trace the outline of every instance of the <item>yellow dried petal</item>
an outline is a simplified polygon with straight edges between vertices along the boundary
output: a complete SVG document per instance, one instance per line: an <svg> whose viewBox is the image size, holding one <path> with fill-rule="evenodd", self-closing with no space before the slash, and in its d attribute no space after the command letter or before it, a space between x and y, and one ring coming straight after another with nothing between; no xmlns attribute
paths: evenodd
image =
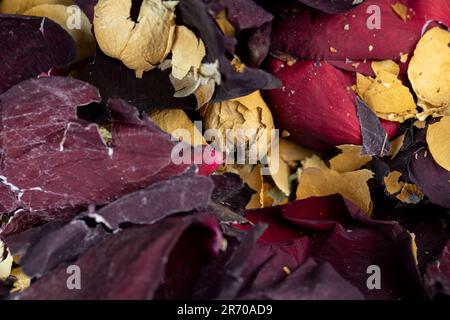
<svg viewBox="0 0 450 320"><path fill-rule="evenodd" d="M384 179L386 190L390 195L395 196L399 200L405 203L411 204L415 204L421 201L424 196L423 192L419 190L417 186L413 184L406 183L400 180L402 174L397 171L391 171Z"/></svg>
<svg viewBox="0 0 450 320"><path fill-rule="evenodd" d="M149 114L150 118L164 131L178 138L177 133L180 130L185 130L190 135L182 138L182 140L194 146L205 144L207 144L201 133L198 129L183 110L179 109L167 109L155 111Z"/></svg>
<svg viewBox="0 0 450 320"><path fill-rule="evenodd" d="M203 123L206 130L213 129L217 130L223 135L223 147L225 147L225 139L227 135L227 129L231 133L239 137L240 130L254 130L254 136L248 137L242 137L243 140L239 140L239 143L256 142L265 142L270 143L270 130L274 128L273 118L270 110L262 98L259 91L256 91L251 94L246 96L222 102L209 104L206 110Z"/></svg>
<svg viewBox="0 0 450 320"><path fill-rule="evenodd" d="M367 90L369 89L372 84L374 80L370 77L365 76L359 73L356 73L356 91L358 94L358 95L362 97Z"/></svg>
<svg viewBox="0 0 450 320"><path fill-rule="evenodd" d="M428 147L434 160L442 167L448 171L450 171L450 116L444 117L438 122L432 124L428 126L426 139L428 144Z"/></svg>
<svg viewBox="0 0 450 320"><path fill-rule="evenodd" d="M219 27L225 36L234 37L236 33L236 31L233 25L231 24L226 15L226 10L221 10L217 15L215 19Z"/></svg>
<svg viewBox="0 0 450 320"><path fill-rule="evenodd" d="M392 159L398 154L403 146L405 137L406 137L406 132L395 139L391 142L391 149L389 153Z"/></svg>
<svg viewBox="0 0 450 320"><path fill-rule="evenodd" d="M275 167L273 164L274 162L272 158L272 154L269 161L269 171L274 182L277 187L287 196L289 196L290 192L290 184L289 180L290 172L290 168L288 164L280 157L278 160L278 166Z"/></svg>
<svg viewBox="0 0 450 320"><path fill-rule="evenodd" d="M7 256L5 260L2 260L4 251L6 248L2 241L0 239L0 280L3 280L7 278L10 274L13 261L13 257L8 252Z"/></svg>
<svg viewBox="0 0 450 320"><path fill-rule="evenodd" d="M448 110L450 106L450 32L436 27L427 32L420 40L414 52L414 54L409 65L408 74L411 84L419 99L418 105L424 109L424 115L418 119L423 119L430 115L435 116L444 115Z"/></svg>
<svg viewBox="0 0 450 320"><path fill-rule="evenodd" d="M419 202L424 198L424 194L423 193L415 184L411 184L405 183L401 191L396 197L396 198L405 203L411 204L415 204Z"/></svg>
<svg viewBox="0 0 450 320"><path fill-rule="evenodd" d="M297 144L287 139L281 138L279 141L279 148L280 158L286 162L301 161L315 154L315 152L311 150Z"/></svg>
<svg viewBox="0 0 450 320"><path fill-rule="evenodd" d="M95 7L94 24L94 29L97 41L101 49L106 55L119 59L129 68L135 71L138 78L142 77L143 72L148 71L152 69L163 61L171 50L174 38L175 26L175 12L176 1L147 0L143 0L136 23L129 18L132 4L132 0L100 0Z"/></svg>
<svg viewBox="0 0 450 320"><path fill-rule="evenodd" d="M209 79L206 84L200 86L194 93L194 94L196 98L198 107L201 107L205 105L209 102L210 102L214 94L215 90L216 83L213 79Z"/></svg>
<svg viewBox="0 0 450 320"><path fill-rule="evenodd" d="M372 210L372 204L370 192L367 182L373 177L373 173L369 170L365 169L351 172L340 173L334 170L328 168L316 157L307 163L307 168L299 170L299 184L297 190L297 200L305 199L313 197L321 197L335 194L339 194L356 205L369 215Z"/></svg>
<svg viewBox="0 0 450 320"><path fill-rule="evenodd" d="M91 30L92 26L87 16L78 8L74 13L67 6L56 4L44 4L33 7L25 12L24 15L45 17L50 19L57 23L71 35L77 45L77 53L76 60L79 61L93 56L95 52L95 40ZM71 24L79 22L80 29L76 26ZM78 17L80 21L77 21Z"/></svg>
<svg viewBox="0 0 450 320"><path fill-rule="evenodd" d="M403 21L407 21L409 17L408 14L408 7L403 4L399 2L396 3L392 5L391 6L393 10Z"/></svg>
<svg viewBox="0 0 450 320"><path fill-rule="evenodd" d="M386 189L386 190L389 194L394 196L400 192L402 190L404 183L399 181L400 178L402 174L398 171L391 171L385 178L384 176L384 181Z"/></svg>
<svg viewBox="0 0 450 320"><path fill-rule="evenodd" d="M342 152L330 160L330 168L338 172L348 172L357 170L361 168L369 162L371 161L372 157L365 155L361 155L361 151L362 147L357 145L342 145L340 146L336 147L342 151Z"/></svg>
<svg viewBox="0 0 450 320"><path fill-rule="evenodd" d="M203 41L196 36L191 30L184 26L176 26L176 34L172 49L172 76L180 80L187 76L192 67L194 71L194 77L197 73L197 72L206 53L205 47Z"/></svg>
<svg viewBox="0 0 450 320"><path fill-rule="evenodd" d="M76 4L71 0L0 0L0 14L22 14L26 11L32 8L32 7L44 4L59 4L69 6Z"/></svg>
<svg viewBox="0 0 450 320"><path fill-rule="evenodd" d="M372 80L370 85L368 86L369 81L366 77L365 81L362 75L357 78L358 93L360 96L377 115L380 118L388 120L394 120L402 122L406 119L416 116L416 105L413 96L407 87L403 85L396 75L381 69L377 69L378 73L376 79Z"/></svg>
<svg viewBox="0 0 450 320"><path fill-rule="evenodd" d="M397 78L400 72L400 68L397 63L392 60L386 60L382 61L376 61L372 62L371 67L375 74L376 75L378 75L381 71L385 71L394 75L395 75Z"/></svg>
<svg viewBox="0 0 450 320"><path fill-rule="evenodd" d="M31 278L30 278L23 272L22 268L16 268L12 270L11 274L15 279L15 281L11 293L15 293L23 291L29 287L31 283Z"/></svg>

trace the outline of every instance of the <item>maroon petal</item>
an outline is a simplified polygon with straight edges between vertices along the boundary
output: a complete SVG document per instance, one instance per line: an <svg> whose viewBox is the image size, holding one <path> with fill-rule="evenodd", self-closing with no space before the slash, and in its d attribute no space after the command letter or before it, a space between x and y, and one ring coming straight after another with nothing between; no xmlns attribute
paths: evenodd
<svg viewBox="0 0 450 320"><path fill-rule="evenodd" d="M447 242L447 245L445 246L439 259L429 265L427 268L425 276L425 283L428 293L432 298L438 294L442 294L450 296L450 242Z"/></svg>
<svg viewBox="0 0 450 320"><path fill-rule="evenodd" d="M21 228L45 220L64 218L91 204L105 204L125 194L169 177L181 174L188 169L188 165L174 165L170 156L174 144L168 134L164 133L146 118L140 119L136 109L120 100L113 100L110 104L113 121L113 138L111 146L106 145L101 138L96 124L78 119L76 113L78 106L100 100L97 90L89 84L69 78L51 77L26 81L12 88L0 96L0 109L2 120L2 129L0 133L2 148L2 182L14 192L22 210L32 211L25 215L28 223L22 223ZM16 216L18 220L24 215L23 211ZM10 226L12 231L17 231L16 226Z"/></svg>
<svg viewBox="0 0 450 320"><path fill-rule="evenodd" d="M175 298L187 298L183 295L198 275L199 269L195 270L192 266L198 267L199 260L203 261L217 254L221 239L216 222L209 217L198 217L193 216L186 218L170 218L150 226L134 227L107 237L90 249L72 264L78 266L81 271L81 290L68 290L67 285L67 265L59 268L54 272L38 280L28 289L19 295L18 299L151 299L159 292L163 292L161 284L170 292L179 293ZM173 269L173 254L180 253L180 246L185 249L189 248L183 257L184 270L194 271L189 274L183 274L184 278L172 289L167 288L174 278Z"/></svg>
<svg viewBox="0 0 450 320"><path fill-rule="evenodd" d="M430 2L417 0L367 0L361 5L346 13L337 15L330 15L307 9L284 15L274 26L272 41L273 48L306 59L312 59L339 60L343 61L350 60L354 62L368 60L383 60L390 59L399 60L401 54L411 54L421 36L422 29L428 20L436 20L450 25L450 12L447 0L438 0ZM410 19L403 21L393 10L391 6L398 2L404 3L413 10L409 12ZM370 19L374 12L369 10L370 5L380 9L380 28L369 28Z"/></svg>
<svg viewBox="0 0 450 320"><path fill-rule="evenodd" d="M298 61L292 66L278 60L272 59L269 66L270 70L283 82L282 88L268 91L267 95L272 111L280 129L288 131L292 139L298 143L316 149L322 149L344 144L362 144L361 132L355 104L356 95L351 88L354 80L349 73L345 73L326 62ZM389 129L388 136L392 137L398 129L399 125L385 125L389 122L383 122L384 129Z"/></svg>
<svg viewBox="0 0 450 320"><path fill-rule="evenodd" d="M46 18L9 15L0 15L0 41L1 45L0 50L0 94L19 82L39 75L47 72L54 67L64 67L73 62L76 52L76 46L74 41L70 35L62 28L57 24L51 20Z"/></svg>

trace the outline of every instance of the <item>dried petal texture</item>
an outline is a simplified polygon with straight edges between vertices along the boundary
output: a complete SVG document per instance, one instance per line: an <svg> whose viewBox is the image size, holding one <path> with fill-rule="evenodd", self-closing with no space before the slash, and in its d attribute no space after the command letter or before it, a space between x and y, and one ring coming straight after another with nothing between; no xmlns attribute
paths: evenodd
<svg viewBox="0 0 450 320"><path fill-rule="evenodd" d="M0 280L5 280L10 274L13 261L13 258L6 247L4 243L0 239Z"/></svg>
<svg viewBox="0 0 450 320"><path fill-rule="evenodd" d="M207 144L202 134L199 129L194 124L183 110L179 109L166 109L164 110L158 110L150 113L149 116L161 129L170 134L175 138L187 142L193 146L197 146Z"/></svg>
<svg viewBox="0 0 450 320"><path fill-rule="evenodd" d="M402 177L402 173L398 171L392 171L384 178L384 182L386 189L387 193L395 197L404 203L415 204L419 203L424 198L424 194L420 191L416 185L403 182L403 181L398 180Z"/></svg>
<svg viewBox="0 0 450 320"><path fill-rule="evenodd" d="M336 147L342 152L340 154L330 159L330 167L331 169L341 173L346 172L354 171L359 169L371 161L372 157L367 155L361 155L362 146L354 145L344 145Z"/></svg>
<svg viewBox="0 0 450 320"><path fill-rule="evenodd" d="M291 66L273 58L269 65L269 69L283 81L283 88L267 91L267 98L275 119L281 130L287 130L290 134L290 138L295 142L314 149L327 149L333 146L348 144L362 145L362 140L360 126L356 110L355 101L356 96L352 89L353 80L350 74L343 72L326 62L299 61ZM390 136L395 135L399 125L383 121L382 124Z"/></svg>
<svg viewBox="0 0 450 320"><path fill-rule="evenodd" d="M426 141L427 141L429 149L432 155L434 160L442 167L448 171L450 171L450 116L447 116L440 119L440 121L429 125L427 131Z"/></svg>
<svg viewBox="0 0 450 320"><path fill-rule="evenodd" d="M450 294L450 242L448 242L444 248L439 258L428 266L426 271L425 278L425 285L430 296L433 297L437 294L443 294L449 296Z"/></svg>
<svg viewBox="0 0 450 320"><path fill-rule="evenodd" d="M254 143L258 143L261 138L262 143L270 144L270 130L274 128L273 120L271 112L258 90L249 95L222 102L212 103L208 106L203 121L205 129L214 129L220 132L222 136L221 146L218 147L219 150L225 150L227 146L227 130L239 137L238 141L244 145L248 142ZM251 130L252 135L248 137L244 136L245 130Z"/></svg>
<svg viewBox="0 0 450 320"><path fill-rule="evenodd" d="M446 170L437 164L428 150L420 150L414 153L410 160L408 168L409 173L409 177L413 183L417 185L420 190L426 195L430 202L446 208L450 208L450 172Z"/></svg>
<svg viewBox="0 0 450 320"><path fill-rule="evenodd" d="M189 212L197 208L207 207L210 200L213 184L210 179L192 174L187 174L157 183L147 188L126 195L95 212L84 212L65 225L58 222L50 222L41 227L33 228L7 238L7 243L14 255L21 255L20 264L29 277L41 277L47 274L60 265L68 261L73 261L109 234L105 229L118 233L120 227L125 227L131 224L138 225L153 224L176 213ZM93 219L97 224L93 225L85 222Z"/></svg>
<svg viewBox="0 0 450 320"><path fill-rule="evenodd" d="M340 173L331 169L327 168L325 164L317 157L313 157L303 161L303 169L299 170L299 184L297 190L297 199L301 200L313 197L321 197L336 194L340 194L346 199L354 203L361 209L369 215L372 211L372 202L369 188L367 182L373 177L373 173L369 170L365 169L356 171Z"/></svg>
<svg viewBox="0 0 450 320"><path fill-rule="evenodd" d="M108 237L97 243L71 264L75 264L84 270L81 290L67 290L67 266L64 265L32 284L30 288L17 296L18 299L36 300L49 299L55 300L66 299L152 299L163 293L170 292L176 296L171 298L185 299L189 297L184 293L190 291L192 284L199 272L201 266L218 253L222 239L217 223L211 216L189 216L191 217L166 219L154 225L129 228ZM180 265L179 258L183 259Z"/></svg>
<svg viewBox="0 0 450 320"><path fill-rule="evenodd" d="M357 88L359 96L366 102L371 109L375 112L378 117L386 120L403 122L408 119L415 117L416 111L416 104L412 94L408 88L398 79L396 74L383 70L374 69L377 76L375 79L358 74L357 77Z"/></svg>
<svg viewBox="0 0 450 320"><path fill-rule="evenodd" d="M75 7L70 8L66 6L58 4L45 4L33 7L24 13L26 15L33 16L46 17L56 22L72 36L77 46L77 53L76 60L79 61L93 56L95 52L95 40L91 30L92 26L88 18L79 8Z"/></svg>
<svg viewBox="0 0 450 320"><path fill-rule="evenodd" d="M405 229L395 222L373 220L351 203L344 204L340 196L329 196L296 201L282 206L248 211L244 216L255 224L260 223L269 223L269 227L262 236L260 243L269 244L281 250L288 243L294 243L301 240L309 239L309 246L297 247L285 252L301 263L306 248L306 254L318 261L329 263L339 274L343 278L360 291L368 299L403 299L423 297L423 292L412 249L412 238ZM367 286L367 267L374 264L380 267L383 273L381 280L381 290L369 290ZM332 293L336 283L331 279L320 281L324 296L329 289ZM285 264L291 272L284 281L287 282L305 263L298 266L293 265L291 260L289 264ZM276 275L283 261L281 263L270 265L272 275ZM309 282L306 280L293 286L299 287ZM280 284L279 278L275 278L275 286ZM265 256L259 256L260 262ZM278 291L280 295L284 292Z"/></svg>
<svg viewBox="0 0 450 320"><path fill-rule="evenodd" d="M105 54L111 57L120 59L126 66L136 72L136 77L141 78L144 72L152 69L163 61L172 48L174 38L175 26L175 14L174 12L177 2L172 1L150 0L143 0L136 23L131 19L130 15L132 4L132 0L100 0L95 8L94 25L94 30L97 41L100 47Z"/></svg>
<svg viewBox="0 0 450 320"><path fill-rule="evenodd" d="M384 129L382 124L380 120L370 108L358 97L356 103L357 101L357 112L360 124L361 130L362 140L362 153L367 155L378 156L385 156L389 154L391 146L389 140L389 135ZM389 123L393 124L395 122L386 122L385 124Z"/></svg>
<svg viewBox="0 0 450 320"><path fill-rule="evenodd" d="M52 67L64 67L73 62L76 52L75 42L67 32L57 24L50 20L45 18L19 16L5 15L0 15L0 41L2 44L0 48L0 68L2 71L0 74L0 94L19 82L39 75L43 72L47 73Z"/></svg>
<svg viewBox="0 0 450 320"><path fill-rule="evenodd" d="M113 120L111 145L106 145L101 138L97 125L77 118L77 107L101 100L97 90L90 85L81 81L68 78L52 77L26 81L12 88L0 96L1 126L0 139L2 146L2 184L10 188L22 208L29 212L15 216L10 223L16 227L26 228L28 224L36 223L31 217L35 216L50 220L63 216L63 212L72 213L91 204L105 204L125 194L187 170L188 165L174 166L170 156L174 144L168 134L164 133L146 118L141 120L136 109L121 100L111 100L110 105ZM28 217L28 221L12 223L21 217Z"/></svg>
<svg viewBox="0 0 450 320"><path fill-rule="evenodd" d="M58 4L68 6L74 5L74 0L2 0L0 3L0 13L5 14L24 14L25 12L33 7L44 4Z"/></svg>
<svg viewBox="0 0 450 320"><path fill-rule="evenodd" d="M202 61L206 53L203 41L197 37L194 33L184 26L176 26L175 40L172 49L172 76L180 80L188 75L189 71L193 70L194 77L196 77Z"/></svg>
<svg viewBox="0 0 450 320"><path fill-rule="evenodd" d="M272 34L272 47L276 49L301 58L314 60L319 59L341 61L341 67L351 70L370 74L371 70L363 68L363 61L382 60L394 59L392 60L400 61L402 55L412 53L421 36L422 29L429 20L440 21L450 26L450 11L447 0L424 1L420 0L366 0L363 4L344 14L330 15L307 9L302 9L283 15L274 25L274 30ZM406 5L410 10L411 19L404 21L395 13L391 6L399 2ZM356 68L351 64L361 62L360 66ZM330 47L335 48L335 52L330 51Z"/></svg>
<svg viewBox="0 0 450 320"><path fill-rule="evenodd" d="M423 108L423 113L419 115L419 119L423 120L429 115L437 116L441 115L450 114L450 32L436 27L427 32L420 40L415 50L408 69L408 76L419 100L418 105Z"/></svg>

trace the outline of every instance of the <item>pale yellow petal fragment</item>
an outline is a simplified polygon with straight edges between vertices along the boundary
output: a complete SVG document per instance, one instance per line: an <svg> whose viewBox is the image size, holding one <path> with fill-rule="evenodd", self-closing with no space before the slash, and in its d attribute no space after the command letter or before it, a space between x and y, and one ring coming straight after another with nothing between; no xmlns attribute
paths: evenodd
<svg viewBox="0 0 450 320"><path fill-rule="evenodd" d="M438 122L432 124L428 126L426 139L428 144L429 149L434 160L442 167L448 171L450 171L450 116L445 116Z"/></svg>
<svg viewBox="0 0 450 320"><path fill-rule="evenodd" d="M14 283L13 288L10 293L15 293L23 291L29 287L31 283L31 279L25 274L21 268L16 268L12 270L11 275L12 276L16 279Z"/></svg>
<svg viewBox="0 0 450 320"><path fill-rule="evenodd" d="M8 252L6 257L3 261L2 259L3 259L4 250L7 250L3 242L0 239L0 280L3 280L7 278L10 274L13 261L13 258L9 252Z"/></svg>
<svg viewBox="0 0 450 320"><path fill-rule="evenodd" d="M399 2L395 2L397 3L391 5L391 6L393 10L403 21L407 21L409 18L408 11L408 7L405 5Z"/></svg>
<svg viewBox="0 0 450 320"><path fill-rule="evenodd" d="M217 15L215 19L219 27L225 36L227 36L231 37L235 36L236 31L233 25L231 24L226 15L226 10L221 10Z"/></svg>
<svg viewBox="0 0 450 320"><path fill-rule="evenodd" d="M394 196L401 191L403 187L403 182L402 184L399 180L402 174L398 171L391 171L385 178L384 176L384 181L386 189L386 191L390 194Z"/></svg>
<svg viewBox="0 0 450 320"><path fill-rule="evenodd" d="M417 117L422 121L428 116L436 116L449 115L450 99L450 32L440 28L436 27L425 33L419 42L409 65L408 76L413 88L416 93L419 100L418 104L424 111Z"/></svg>
<svg viewBox="0 0 450 320"><path fill-rule="evenodd" d="M316 153L311 150L297 144L287 139L281 138L279 141L279 150L281 159L287 162L300 161L304 160L309 157L310 157Z"/></svg>
<svg viewBox="0 0 450 320"><path fill-rule="evenodd" d="M397 78L400 72L400 68L398 64L392 60L385 60L383 61L376 61L372 62L371 66L373 71L374 71L375 75L378 75L381 71L385 71L394 75L395 75Z"/></svg>
<svg viewBox="0 0 450 320"><path fill-rule="evenodd" d="M361 155L361 151L362 147L357 145L343 145L336 147L342 152L330 160L330 168L336 171L341 172L348 172L357 170L361 168L369 162L371 161L372 157L365 155Z"/></svg>
<svg viewBox="0 0 450 320"><path fill-rule="evenodd" d="M370 216L372 209L372 204L370 192L367 182L373 177L373 173L369 170L365 169L351 172L340 173L334 170L327 168L324 163L320 164L320 159L311 159L307 165L305 169L299 170L299 184L297 190L297 200L305 199L313 197L321 197L335 194L339 194L356 205Z"/></svg>
<svg viewBox="0 0 450 320"><path fill-rule="evenodd" d="M179 109L167 109L151 112L149 115L152 120L164 131L172 135L177 138L179 138L181 133L182 140L194 146L198 146L206 143L205 139L203 138L202 134L194 124L183 110ZM186 137L182 134L181 130L185 130ZM190 139L185 141L185 138Z"/></svg>
<svg viewBox="0 0 450 320"><path fill-rule="evenodd" d="M172 49L172 76L180 80L184 78L188 74L191 69L194 71L194 77L195 77L203 59L206 53L205 47L203 41L196 36L191 30L184 26L176 26L175 40Z"/></svg>

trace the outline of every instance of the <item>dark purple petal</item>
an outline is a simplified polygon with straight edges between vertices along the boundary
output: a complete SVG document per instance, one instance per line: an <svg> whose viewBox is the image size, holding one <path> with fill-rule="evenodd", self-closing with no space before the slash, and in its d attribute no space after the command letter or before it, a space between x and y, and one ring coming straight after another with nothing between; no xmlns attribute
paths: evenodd
<svg viewBox="0 0 450 320"><path fill-rule="evenodd" d="M426 271L425 278L425 285L428 293L432 298L438 294L443 294L450 297L450 241L444 248L440 257L435 261L429 265Z"/></svg>
<svg viewBox="0 0 450 320"><path fill-rule="evenodd" d="M229 21L233 24L233 26L239 30L250 29L257 28L268 22L272 21L273 17L270 13L265 10L252 0L228 0L223 2L227 10L227 17Z"/></svg>
<svg viewBox="0 0 450 320"><path fill-rule="evenodd" d="M197 258L202 261L218 254L221 239L216 222L207 216L193 216L184 218L170 218L149 226L132 227L113 235L108 236L87 251L72 264L81 268L81 290L68 290L67 285L67 265L62 266L53 272L33 283L29 289L18 295L18 299L152 299L157 293L162 294L165 290L160 289L166 285L166 290L181 294L173 298L187 298L182 296L198 275L199 270L186 276L185 283L177 283L181 287L167 288L173 275L168 270L172 271L172 252L179 252L178 246L188 246L184 262L185 270L192 270L191 266L198 266Z"/></svg>
<svg viewBox="0 0 450 320"><path fill-rule="evenodd" d="M388 135L381 124L380 120L375 114L367 105L363 100L357 97L357 112L360 125L363 143L362 148L362 154L382 157L387 155L391 149L391 145L389 141Z"/></svg>
<svg viewBox="0 0 450 320"><path fill-rule="evenodd" d="M446 208L450 208L450 172L446 170L437 164L432 157L431 153L425 149L422 149L411 155L410 161L408 166L409 172L409 177L413 183L415 183L431 202Z"/></svg>
<svg viewBox="0 0 450 320"><path fill-rule="evenodd" d="M171 108L194 109L198 106L194 96L185 98L176 98L173 96L175 92L169 78L170 70L163 71L156 69L144 73L141 79L136 78L134 71L128 68L119 60L106 56L101 50L97 49L94 61L84 70L80 78L98 88L105 103L111 98L120 98L137 107L141 110L149 110L159 108Z"/></svg>
<svg viewBox="0 0 450 320"><path fill-rule="evenodd" d="M49 19L45 18L10 15L0 15L0 94L19 82L39 75L47 72L54 67L64 67L73 62L76 52L75 42L67 32L57 24Z"/></svg>
<svg viewBox="0 0 450 320"><path fill-rule="evenodd" d="M136 109L121 100L111 100L110 107L113 121L112 128L113 139L111 145L106 145L100 137L97 125L77 118L77 107L100 100L97 90L89 84L70 78L52 77L26 81L12 88L0 96L0 108L2 123L0 138L2 149L2 183L11 189L15 195L20 208L30 212L15 215L16 225L22 220L21 228L25 229L28 225L23 220L24 215L29 219L28 223L35 224L42 221L68 217L91 204L106 204L125 194L147 186L153 183L184 172L190 167L186 165L176 166L171 159L171 152L175 144L168 134L164 133L145 117L141 119ZM15 226L8 226L11 230L18 231Z"/></svg>
<svg viewBox="0 0 450 320"><path fill-rule="evenodd" d="M259 292L254 292L242 298L247 299L261 299L284 300L364 300L363 294L349 282L340 276L338 272L329 264L325 262L318 263L311 258L307 261L291 274L281 281L272 287Z"/></svg>

